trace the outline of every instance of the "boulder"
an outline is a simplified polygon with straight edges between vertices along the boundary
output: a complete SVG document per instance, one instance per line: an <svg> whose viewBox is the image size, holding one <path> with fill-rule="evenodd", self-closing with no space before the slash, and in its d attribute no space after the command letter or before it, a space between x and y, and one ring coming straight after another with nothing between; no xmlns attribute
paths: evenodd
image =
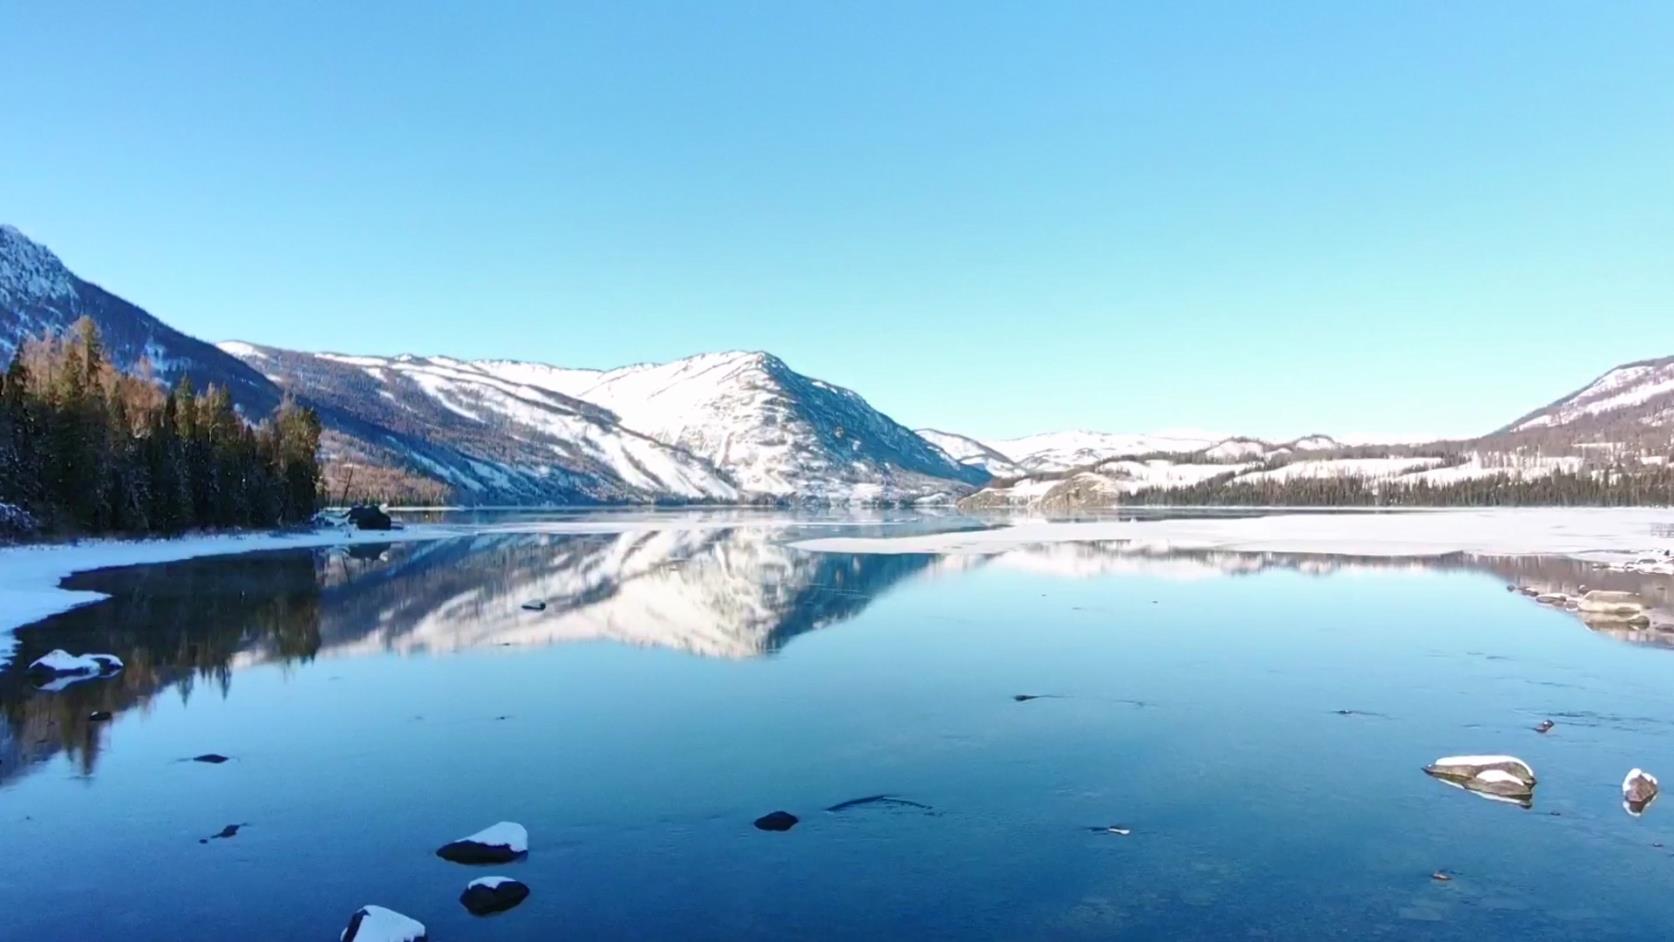
<svg viewBox="0 0 1674 942"><path fill-rule="evenodd" d="M372 505L359 505L349 508L346 517L359 530L384 531L392 529L393 523L392 518L379 507Z"/></svg>
<svg viewBox="0 0 1674 942"><path fill-rule="evenodd" d="M758 830L780 832L787 831L794 827L800 820L796 816L781 810L769 813L755 820L754 825Z"/></svg>
<svg viewBox="0 0 1674 942"><path fill-rule="evenodd" d="M474 915L483 916L506 911L516 906L529 896L530 890L525 884L512 878L500 876L478 878L470 882L460 897L461 904Z"/></svg>
<svg viewBox="0 0 1674 942"><path fill-rule="evenodd" d="M1472 779L1487 771L1497 771L1506 773L1515 777L1524 784L1531 786L1536 784L1537 780L1530 766L1522 760L1508 755L1461 755L1438 758L1423 770L1428 774L1437 778L1461 781Z"/></svg>
<svg viewBox="0 0 1674 942"><path fill-rule="evenodd" d="M340 942L428 942L427 930L423 924L404 915L380 906L367 905L354 913L347 927L340 935Z"/></svg>
<svg viewBox="0 0 1674 942"><path fill-rule="evenodd" d="M1643 813L1659 794L1659 783L1656 777L1635 767L1627 775L1622 782L1623 807L1631 815L1637 817Z"/></svg>
<svg viewBox="0 0 1674 942"><path fill-rule="evenodd" d="M545 611L547 607L545 601L533 600L522 604L522 609L537 612Z"/></svg>
<svg viewBox="0 0 1674 942"><path fill-rule="evenodd" d="M192 757L192 761L209 764L220 764L229 761L229 757L215 753L206 753Z"/></svg>
<svg viewBox="0 0 1674 942"><path fill-rule="evenodd" d="M525 856L528 850L528 838L526 829L520 824L503 821L464 838L449 843L436 850L437 856L456 863L471 864L505 863Z"/></svg>
<svg viewBox="0 0 1674 942"><path fill-rule="evenodd" d="M61 649L56 649L30 663L28 671L31 676L45 678L105 676L117 673L123 669L123 662L112 654L102 654L72 655Z"/></svg>

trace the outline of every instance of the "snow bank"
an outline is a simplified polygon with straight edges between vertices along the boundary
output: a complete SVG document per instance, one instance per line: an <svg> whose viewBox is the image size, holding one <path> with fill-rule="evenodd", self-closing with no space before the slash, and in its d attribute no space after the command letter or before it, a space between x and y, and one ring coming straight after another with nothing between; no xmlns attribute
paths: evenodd
<svg viewBox="0 0 1674 942"><path fill-rule="evenodd" d="M792 546L810 551L895 554L916 553L989 555L1030 545L1084 541L1128 540L1135 548L1204 549L1383 556L1431 556L1455 553L1486 555L1558 555L1626 565L1647 550L1674 549L1674 511L1659 509L1497 509L1489 510L1431 510L1392 512L1284 513L1242 518L1187 517L1178 519L1071 522L1025 521L983 530L896 537L834 537L797 541Z"/></svg>

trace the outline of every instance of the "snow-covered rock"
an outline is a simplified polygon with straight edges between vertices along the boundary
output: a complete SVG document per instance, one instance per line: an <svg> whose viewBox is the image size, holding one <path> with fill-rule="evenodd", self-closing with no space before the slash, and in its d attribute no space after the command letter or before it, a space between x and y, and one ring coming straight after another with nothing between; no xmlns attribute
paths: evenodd
<svg viewBox="0 0 1674 942"><path fill-rule="evenodd" d="M1446 783L1489 798L1526 804L1531 800L1537 780L1530 766L1522 760L1508 755L1462 755L1439 758L1424 769L1426 773Z"/></svg>
<svg viewBox="0 0 1674 942"><path fill-rule="evenodd" d="M1622 781L1623 807L1630 815L1640 816L1659 794L1659 783L1656 777L1638 768L1633 768Z"/></svg>
<svg viewBox="0 0 1674 942"><path fill-rule="evenodd" d="M477 879L470 882L460 896L460 903L474 915L481 916L506 911L516 906L529 896L530 891L527 885L510 877L500 876L491 876Z"/></svg>
<svg viewBox="0 0 1674 942"><path fill-rule="evenodd" d="M29 664L29 674L50 678L85 676L97 676L113 674L123 669L123 661L114 655L101 653L97 654L72 655L62 649L56 649Z"/></svg>
<svg viewBox="0 0 1674 942"><path fill-rule="evenodd" d="M340 942L424 942L428 939L427 930L423 924L398 912L376 905L366 905L354 913L347 926L340 935Z"/></svg>
<svg viewBox="0 0 1674 942"><path fill-rule="evenodd" d="M505 863L516 859L528 853L528 833L522 825L511 822L502 821L467 837L448 843L437 850L437 855L453 862L471 864Z"/></svg>

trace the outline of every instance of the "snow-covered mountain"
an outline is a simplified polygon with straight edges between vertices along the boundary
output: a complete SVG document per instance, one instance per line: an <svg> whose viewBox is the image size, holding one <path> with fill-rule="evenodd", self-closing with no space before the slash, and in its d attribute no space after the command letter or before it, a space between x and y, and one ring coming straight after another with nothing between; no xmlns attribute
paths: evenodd
<svg viewBox="0 0 1674 942"><path fill-rule="evenodd" d="M956 461L967 466L979 468L995 478L1015 477L1025 473L1023 468L1006 456L973 438L934 429L916 429L918 435L939 448Z"/></svg>
<svg viewBox="0 0 1674 942"><path fill-rule="evenodd" d="M120 369L133 370L144 360L160 381L171 385L187 374L201 388L212 383L227 388L246 415L265 416L279 403L280 393L272 383L214 346L176 331L144 310L74 275L51 251L9 225L0 225L0 370L25 339L65 331L83 315L97 323L108 356Z"/></svg>
<svg viewBox="0 0 1674 942"><path fill-rule="evenodd" d="M1128 434L1081 431L1050 433L978 443L960 436L1010 461L1017 470L1011 475L994 474L997 478L1019 474L1048 475L1089 467L1117 459L1163 454L1200 456L1210 462L1231 462L1259 460L1298 451L1320 451L1343 447L1331 436L1313 435L1282 442L1272 442L1244 436L1227 436L1193 430L1181 430L1147 434Z"/></svg>
<svg viewBox="0 0 1674 942"><path fill-rule="evenodd" d="M519 362L485 361L472 364L481 370L570 396L606 410L627 428L711 462L746 494L782 499L898 501L962 494L985 482L990 474L951 459L946 453L871 406L856 392L795 372L780 359L764 352L726 352L700 355L661 364L642 364L605 371L566 369Z"/></svg>
<svg viewBox="0 0 1674 942"><path fill-rule="evenodd" d="M1674 434L1674 357L1665 357L1617 366L1580 389L1518 419L1496 433L1496 437L1532 438L1550 442L1606 442L1626 446L1643 446L1665 453Z"/></svg>
<svg viewBox="0 0 1674 942"><path fill-rule="evenodd" d="M1075 430L1071 431L1038 434L1012 439L986 440L983 444L1008 458L1029 473L1050 473L1084 467L1115 458L1157 453L1187 453L1200 451L1213 445L1225 436L1195 431L1164 432L1153 434L1125 434Z"/></svg>
<svg viewBox="0 0 1674 942"><path fill-rule="evenodd" d="M391 429L408 439L407 447L380 455L452 485L461 499L476 502L583 499L608 502L658 500L740 501L747 500L904 501L940 495L952 499L983 483L989 475L959 464L849 391L796 373L775 357L762 353L721 353L609 371L580 370L509 361L464 361L443 357L390 357L298 353L234 340L221 346L280 384L370 426ZM441 445L463 461L413 445Z"/></svg>
<svg viewBox="0 0 1674 942"><path fill-rule="evenodd" d="M301 353L236 341L220 345L277 383L359 425L326 445L349 457L401 465L452 485L458 500L469 503L548 501L646 502L660 500L737 501L742 494L707 461L622 427L609 412L553 391L508 380L469 363L442 357L383 357ZM356 448L376 449L373 455L357 454Z"/></svg>

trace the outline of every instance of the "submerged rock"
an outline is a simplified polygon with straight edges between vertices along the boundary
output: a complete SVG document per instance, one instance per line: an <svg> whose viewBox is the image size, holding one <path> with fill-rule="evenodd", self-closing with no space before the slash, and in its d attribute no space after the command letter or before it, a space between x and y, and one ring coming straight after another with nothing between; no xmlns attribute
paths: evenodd
<svg viewBox="0 0 1674 942"><path fill-rule="evenodd" d="M1466 755L1440 758L1424 769L1426 773L1450 785L1464 789L1487 798L1515 803L1528 807L1532 804L1533 789L1537 782L1531 767L1521 759L1505 755Z"/></svg>
<svg viewBox="0 0 1674 942"><path fill-rule="evenodd" d="M800 820L796 816L781 810L769 813L755 820L754 825L758 830L780 832L787 831L794 827Z"/></svg>
<svg viewBox="0 0 1674 942"><path fill-rule="evenodd" d="M925 804L887 794L879 794L840 802L825 809L828 813L839 813L852 809L867 806L879 806L899 808L909 808L934 813L934 807Z"/></svg>
<svg viewBox="0 0 1674 942"><path fill-rule="evenodd" d="M436 851L437 856L456 863L473 864L504 863L520 858L528 853L528 838L526 829L520 824L502 821L465 838L448 843Z"/></svg>
<svg viewBox="0 0 1674 942"><path fill-rule="evenodd" d="M1656 777L1635 767L1627 775L1622 782L1623 804L1624 810L1636 817L1642 814L1656 798L1659 793L1659 783Z"/></svg>
<svg viewBox="0 0 1674 942"><path fill-rule="evenodd" d="M192 757L191 761L209 764L220 764L229 761L229 757L215 753L206 753Z"/></svg>
<svg viewBox="0 0 1674 942"><path fill-rule="evenodd" d="M1623 591L1592 590L1588 592L1578 600L1578 607L1582 611L1594 614L1624 616L1638 615L1647 609L1647 604L1636 593Z"/></svg>
<svg viewBox="0 0 1674 942"><path fill-rule="evenodd" d="M423 924L404 915L380 906L366 905L353 914L346 929L340 935L340 942L428 942L427 930Z"/></svg>
<svg viewBox="0 0 1674 942"><path fill-rule="evenodd" d="M123 662L114 655L101 653L81 655L72 655L61 649L56 649L30 663L28 671L32 676L48 678L83 676L105 676L117 673L123 669Z"/></svg>
<svg viewBox="0 0 1674 942"><path fill-rule="evenodd" d="M512 878L501 876L490 876L471 881L460 897L461 904L474 915L482 916L505 911L516 906L529 896L530 890L525 884Z"/></svg>

